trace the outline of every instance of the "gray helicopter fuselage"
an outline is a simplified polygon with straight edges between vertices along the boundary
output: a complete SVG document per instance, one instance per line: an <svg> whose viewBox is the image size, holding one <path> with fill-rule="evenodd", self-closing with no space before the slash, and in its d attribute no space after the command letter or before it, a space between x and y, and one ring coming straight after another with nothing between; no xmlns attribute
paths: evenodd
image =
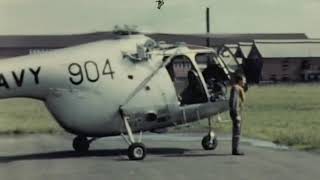
<svg viewBox="0 0 320 180"><path fill-rule="evenodd" d="M159 68L164 62L164 55L159 51L150 54L149 60L133 60L125 54L136 54L138 44L143 44L149 39L144 36L135 36L116 40L106 40L43 53L0 60L0 98L25 97L37 99L44 101L48 109L60 125L69 132L79 135L95 137L117 135L125 131L122 118L119 112L120 106L129 117L129 122L134 132L151 130L189 122L199 120L222 111L226 110L226 102L224 101L214 103L210 102L185 106L181 106L171 79L166 68ZM189 54L186 50L186 55L193 59L194 51ZM149 80L145 81L153 72L154 74ZM157 118L150 118L153 114ZM146 84L141 84L144 80Z"/></svg>

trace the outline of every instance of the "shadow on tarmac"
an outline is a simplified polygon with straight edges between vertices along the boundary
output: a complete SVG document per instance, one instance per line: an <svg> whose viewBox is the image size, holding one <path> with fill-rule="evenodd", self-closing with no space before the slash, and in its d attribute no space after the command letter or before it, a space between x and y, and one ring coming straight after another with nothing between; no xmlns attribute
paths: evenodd
<svg viewBox="0 0 320 180"><path fill-rule="evenodd" d="M109 157L116 156L127 155L127 149L110 149L108 150L91 150L85 153L80 153L73 151L58 151L54 152L38 153L21 155L1 156L0 157L0 163L8 163L13 161L34 160L39 160L60 159L74 158L87 157ZM181 154L191 150L179 148L148 148L147 151L148 154L160 155L177 154Z"/></svg>
<svg viewBox="0 0 320 180"><path fill-rule="evenodd" d="M62 159L74 158L89 157L108 157L127 156L127 149L110 149L108 150L92 150L86 153L78 153L74 151L60 151L43 153L39 153L20 155L0 156L0 163L8 163L17 161L32 160L39 160ZM146 152L150 155L159 155L163 157L196 157L219 156L228 156L231 154L185 154L186 152L190 152L191 150L190 149L176 148L148 148ZM126 159L121 159L124 160Z"/></svg>

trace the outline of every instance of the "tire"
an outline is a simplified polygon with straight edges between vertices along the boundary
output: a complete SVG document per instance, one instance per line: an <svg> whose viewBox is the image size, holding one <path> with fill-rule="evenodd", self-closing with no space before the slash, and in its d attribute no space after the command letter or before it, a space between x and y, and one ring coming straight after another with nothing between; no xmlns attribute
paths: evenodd
<svg viewBox="0 0 320 180"><path fill-rule="evenodd" d="M139 143L134 143L130 145L128 149L128 156L130 160L143 160L145 158L146 154L146 149L144 145L145 144Z"/></svg>
<svg viewBox="0 0 320 180"><path fill-rule="evenodd" d="M218 144L218 139L217 141L216 135L213 139L211 143L210 141L210 137L211 136L207 135L203 137L202 142L202 146L204 150L215 150Z"/></svg>
<svg viewBox="0 0 320 180"><path fill-rule="evenodd" d="M84 153L88 152L90 144L87 138L86 137L78 136L74 138L73 143L73 147L76 152L80 153Z"/></svg>

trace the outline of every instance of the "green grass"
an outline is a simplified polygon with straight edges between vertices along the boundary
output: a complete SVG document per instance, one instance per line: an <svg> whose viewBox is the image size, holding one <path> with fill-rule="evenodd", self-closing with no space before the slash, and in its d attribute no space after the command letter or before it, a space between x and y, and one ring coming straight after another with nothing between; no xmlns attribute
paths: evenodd
<svg viewBox="0 0 320 180"><path fill-rule="evenodd" d="M255 86L250 88L247 94L247 100L245 106L243 125L242 131L244 136L249 137L272 141L278 143L305 149L320 149L320 84L298 84L296 85L283 85L261 86ZM53 119L45 107L42 102L28 99L17 98L15 99L0 100L0 134L42 133L57 133L64 132ZM222 120L230 120L225 122L214 122L215 130L222 133L231 133L231 122L227 113L221 114ZM190 128L178 127L178 131L191 132L189 131L207 132L207 121L201 121L189 125Z"/></svg>
<svg viewBox="0 0 320 180"><path fill-rule="evenodd" d="M281 85L259 86L251 87L247 93L247 98L244 109L243 118L242 132L244 136L254 138L271 141L277 143L295 147L301 149L320 149L320 85L314 84L297 84L295 85ZM231 133L232 124L227 112L220 115L225 122L217 122L214 124L216 132L225 133ZM192 123L189 128L184 129L183 131L196 131L207 132L207 121Z"/></svg>
<svg viewBox="0 0 320 180"><path fill-rule="evenodd" d="M251 88L247 95L248 96L244 115L244 135L257 138L269 140L279 143L306 149L320 148L320 86L316 84L301 84L297 85L283 85L273 86L255 87Z"/></svg>
<svg viewBox="0 0 320 180"><path fill-rule="evenodd" d="M64 132L55 121L44 105L41 101L34 100L21 98L14 98L10 99L0 100L0 134L13 134L36 133L53 133Z"/></svg>

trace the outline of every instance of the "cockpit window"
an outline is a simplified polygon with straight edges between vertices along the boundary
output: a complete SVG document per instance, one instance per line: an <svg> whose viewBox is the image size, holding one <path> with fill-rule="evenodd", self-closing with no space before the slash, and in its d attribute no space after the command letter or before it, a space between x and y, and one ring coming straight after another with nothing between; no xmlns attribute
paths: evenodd
<svg viewBox="0 0 320 180"><path fill-rule="evenodd" d="M206 82L207 83L212 80L218 81L221 82L228 80L228 73L225 68L221 62L219 62L218 58L215 54L211 53L207 53L203 54L197 54L195 59L202 72L202 74Z"/></svg>
<svg viewBox="0 0 320 180"><path fill-rule="evenodd" d="M197 54L196 57L196 62L198 65L201 71L202 71L207 68L207 65L210 64L215 63L214 59L215 57L216 56L212 53L204 53L202 54Z"/></svg>
<svg viewBox="0 0 320 180"><path fill-rule="evenodd" d="M227 97L226 96L227 91L225 81L229 80L228 73L228 72L224 66L219 60L216 54L210 53L205 53L203 54L197 54L195 59L202 72L203 77L205 81L210 95L210 99L212 100L219 99Z"/></svg>
<svg viewBox="0 0 320 180"><path fill-rule="evenodd" d="M182 56L177 56L172 59L171 63L169 63L166 67L174 84L178 98L180 101L182 105L186 105L191 104L207 102L208 100L205 89L204 90L203 84L202 84L198 73L194 67L190 59L186 56L180 55Z"/></svg>

